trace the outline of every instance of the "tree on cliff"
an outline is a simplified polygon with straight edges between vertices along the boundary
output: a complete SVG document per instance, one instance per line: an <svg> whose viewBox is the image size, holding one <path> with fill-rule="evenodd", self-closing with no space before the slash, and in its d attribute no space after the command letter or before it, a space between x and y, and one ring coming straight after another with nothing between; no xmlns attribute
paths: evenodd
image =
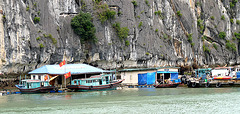
<svg viewBox="0 0 240 114"><path fill-rule="evenodd" d="M86 41L95 41L97 40L95 35L96 31L96 28L95 28L93 23L92 20L91 14L82 12L81 12L71 20L71 25L75 33L80 36L80 39L82 43Z"/></svg>

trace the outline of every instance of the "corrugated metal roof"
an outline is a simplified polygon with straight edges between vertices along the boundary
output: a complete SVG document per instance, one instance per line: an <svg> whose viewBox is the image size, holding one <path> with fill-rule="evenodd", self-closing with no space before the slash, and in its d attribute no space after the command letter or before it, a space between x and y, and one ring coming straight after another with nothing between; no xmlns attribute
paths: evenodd
<svg viewBox="0 0 240 114"><path fill-rule="evenodd" d="M67 64L61 67L58 65L46 65L32 71L27 74L53 74L62 75L68 72L71 72L71 74L86 74L97 73L101 73L112 72L110 71L109 71L98 68L85 64Z"/></svg>
<svg viewBox="0 0 240 114"><path fill-rule="evenodd" d="M170 68L175 69L179 69L181 67L172 67L168 66L166 67L157 67L157 69L162 69L167 68L172 69Z"/></svg>
<svg viewBox="0 0 240 114"><path fill-rule="evenodd" d="M213 69L211 68L207 68L203 69L195 69L195 71L207 71Z"/></svg>
<svg viewBox="0 0 240 114"><path fill-rule="evenodd" d="M157 71L157 73L177 73L179 72L169 71Z"/></svg>
<svg viewBox="0 0 240 114"><path fill-rule="evenodd" d="M120 72L124 72L135 71L139 71L152 70L157 70L157 68L136 68L132 69L122 69L118 71Z"/></svg>
<svg viewBox="0 0 240 114"><path fill-rule="evenodd" d="M175 69L179 69L181 67L157 67L155 68L140 68L126 69L122 69L118 71L121 72L125 72L136 71L140 71L151 70L155 70L167 68L171 69L171 68Z"/></svg>

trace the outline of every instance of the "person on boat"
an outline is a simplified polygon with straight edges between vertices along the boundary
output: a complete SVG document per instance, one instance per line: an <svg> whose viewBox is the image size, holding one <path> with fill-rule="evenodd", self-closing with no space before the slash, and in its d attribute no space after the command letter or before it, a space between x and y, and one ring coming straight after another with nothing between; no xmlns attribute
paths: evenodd
<svg viewBox="0 0 240 114"><path fill-rule="evenodd" d="M161 85L163 82L162 78L161 77L159 80L158 78L158 81Z"/></svg>
<svg viewBox="0 0 240 114"><path fill-rule="evenodd" d="M167 78L165 81L164 79L165 84L169 83L168 82Z"/></svg>

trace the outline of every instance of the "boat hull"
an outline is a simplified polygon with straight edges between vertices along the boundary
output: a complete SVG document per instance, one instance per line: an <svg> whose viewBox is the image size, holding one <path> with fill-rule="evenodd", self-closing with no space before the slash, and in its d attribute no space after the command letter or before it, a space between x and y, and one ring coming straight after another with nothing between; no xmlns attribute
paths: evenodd
<svg viewBox="0 0 240 114"><path fill-rule="evenodd" d="M71 85L67 86L67 88L75 91L94 91L109 90L116 90L117 85L121 83L123 80L113 83L104 85L95 86L91 86L79 85Z"/></svg>
<svg viewBox="0 0 240 114"><path fill-rule="evenodd" d="M213 77L213 79L218 80L229 80L233 77L228 76L224 76L222 77Z"/></svg>
<svg viewBox="0 0 240 114"><path fill-rule="evenodd" d="M179 87L177 86L181 83L176 83L172 84L164 84L154 85L155 88L174 88Z"/></svg>
<svg viewBox="0 0 240 114"><path fill-rule="evenodd" d="M16 85L16 86L20 91L22 94L38 93L49 93L49 92L54 90L55 88L55 86L50 86L40 87L36 88L26 89L21 88Z"/></svg>

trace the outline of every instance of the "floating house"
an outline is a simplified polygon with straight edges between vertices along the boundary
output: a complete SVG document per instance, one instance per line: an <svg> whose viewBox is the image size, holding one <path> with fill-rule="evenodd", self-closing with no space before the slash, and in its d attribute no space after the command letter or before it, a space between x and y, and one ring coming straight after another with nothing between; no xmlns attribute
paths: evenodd
<svg viewBox="0 0 240 114"><path fill-rule="evenodd" d="M83 78L88 78L93 75L98 75L104 73L111 73L111 71L109 71L98 68L85 64L67 64L61 67L58 65L46 65L27 73L31 75L31 79L37 79L44 80L44 78L47 74L49 76L49 80L51 85L53 85L57 87L64 87L64 85L70 84L71 80ZM66 79L66 84L65 83L64 73L65 74L69 72L71 72L71 77ZM108 80L112 80L112 76L111 78Z"/></svg>
<svg viewBox="0 0 240 114"><path fill-rule="evenodd" d="M124 82L121 83L124 85L150 85L155 83L156 73L156 68L137 68L133 69L123 69L118 71L121 73L121 79L125 79Z"/></svg>
<svg viewBox="0 0 240 114"><path fill-rule="evenodd" d="M156 68L143 68L127 69L123 69L118 71L121 73L121 79L125 79L125 80L122 84L131 86L140 85L151 85L155 84L156 81L163 80L169 80L173 81L178 80L178 71L179 67L160 67Z"/></svg>
<svg viewBox="0 0 240 114"><path fill-rule="evenodd" d="M179 74L178 69L181 67L161 67L157 68L157 74L156 81L160 82L158 81L161 80L166 82L167 81L171 81L175 83L177 83L181 81L179 80L178 79L178 75L179 77L178 72Z"/></svg>

